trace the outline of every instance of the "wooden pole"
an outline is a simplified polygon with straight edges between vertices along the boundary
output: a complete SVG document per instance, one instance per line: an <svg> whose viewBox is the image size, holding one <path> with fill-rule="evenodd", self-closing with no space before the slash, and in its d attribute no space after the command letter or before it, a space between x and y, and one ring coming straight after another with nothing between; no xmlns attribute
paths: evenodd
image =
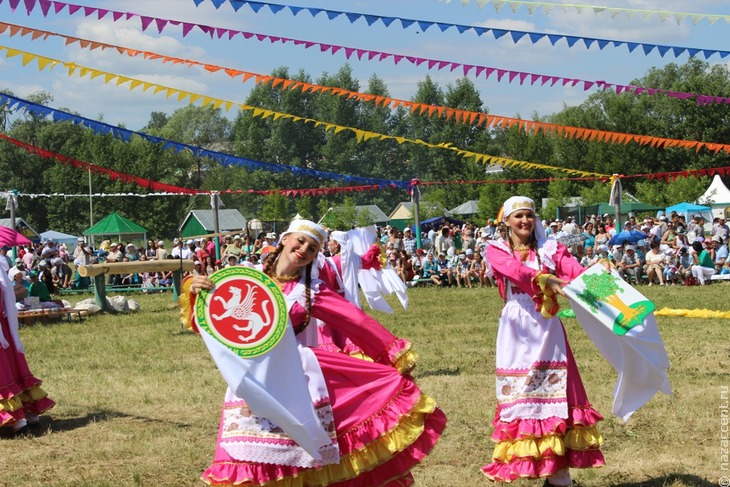
<svg viewBox="0 0 730 487"><path fill-rule="evenodd" d="M187 259L168 259L164 260L152 260L146 261L124 262L104 263L79 266L77 270L81 277L92 277L104 274L122 274L152 272L191 271L194 269L194 261Z"/></svg>

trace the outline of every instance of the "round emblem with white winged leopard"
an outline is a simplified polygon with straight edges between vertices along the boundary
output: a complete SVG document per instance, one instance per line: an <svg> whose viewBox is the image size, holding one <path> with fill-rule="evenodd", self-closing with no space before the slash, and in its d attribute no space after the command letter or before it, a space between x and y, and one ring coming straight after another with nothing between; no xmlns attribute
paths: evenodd
<svg viewBox="0 0 730 487"><path fill-rule="evenodd" d="M195 316L200 328L243 358L252 358L265 354L276 346L283 336L286 329L288 318L286 303L282 292L273 280L261 272L248 267L236 266L219 270L210 276L216 287L211 291L201 291L195 303Z"/></svg>

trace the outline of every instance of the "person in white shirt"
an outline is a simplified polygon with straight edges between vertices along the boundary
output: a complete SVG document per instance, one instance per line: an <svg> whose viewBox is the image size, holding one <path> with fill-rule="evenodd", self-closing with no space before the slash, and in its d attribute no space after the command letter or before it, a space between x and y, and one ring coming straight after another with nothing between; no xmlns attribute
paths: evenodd
<svg viewBox="0 0 730 487"><path fill-rule="evenodd" d="M185 244L181 251L181 255L182 259L193 259L195 255L196 248L193 240L188 240Z"/></svg>

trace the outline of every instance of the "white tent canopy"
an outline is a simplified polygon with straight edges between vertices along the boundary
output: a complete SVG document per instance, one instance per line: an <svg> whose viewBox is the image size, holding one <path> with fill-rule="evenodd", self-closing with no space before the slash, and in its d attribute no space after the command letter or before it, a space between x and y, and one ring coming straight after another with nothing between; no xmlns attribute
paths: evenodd
<svg viewBox="0 0 730 487"><path fill-rule="evenodd" d="M40 234L42 241L52 240L54 242L60 244L65 244L69 249L73 249L77 244L79 236L71 235L56 231L50 230Z"/></svg>
<svg viewBox="0 0 730 487"><path fill-rule="evenodd" d="M722 180L719 175L715 175L712 182L703 195L698 198L698 203L713 207L712 208L712 212L714 216L725 216L726 210L730 205L730 191Z"/></svg>
<svg viewBox="0 0 730 487"><path fill-rule="evenodd" d="M478 206L479 200L470 200L452 209L450 213L454 215L474 215L478 213Z"/></svg>

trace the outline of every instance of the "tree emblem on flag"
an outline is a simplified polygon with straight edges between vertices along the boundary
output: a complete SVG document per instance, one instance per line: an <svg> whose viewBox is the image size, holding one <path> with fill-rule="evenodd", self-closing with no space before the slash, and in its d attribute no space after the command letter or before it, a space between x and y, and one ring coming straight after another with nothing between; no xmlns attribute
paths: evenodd
<svg viewBox="0 0 730 487"><path fill-rule="evenodd" d="M623 286L627 285L622 279L610 273L602 272L601 273L583 274L581 278L586 287L584 291L576 295L580 300L587 304L593 314L598 314L600 308L607 304L620 312L613 324L613 332L618 335L624 335L634 327L643 323L644 318L654 310L656 306L650 301L644 300L628 304L622 300L619 294L624 292Z"/></svg>

